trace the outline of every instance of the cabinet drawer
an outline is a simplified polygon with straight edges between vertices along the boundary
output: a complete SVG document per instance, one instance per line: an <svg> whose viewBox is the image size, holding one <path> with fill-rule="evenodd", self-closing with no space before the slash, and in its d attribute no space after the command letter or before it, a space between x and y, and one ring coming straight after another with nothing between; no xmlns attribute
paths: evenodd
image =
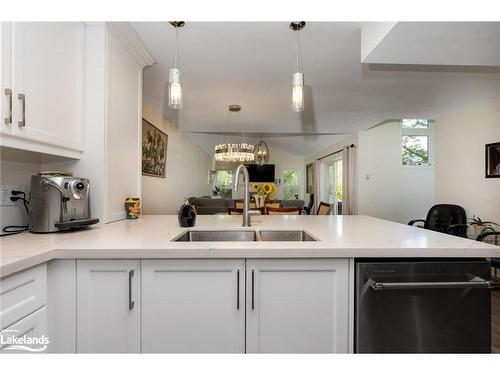
<svg viewBox="0 0 500 375"><path fill-rule="evenodd" d="M0 328L3 329L11 325L35 311L47 303L47 266L44 264L1 280L0 281Z"/></svg>
<svg viewBox="0 0 500 375"><path fill-rule="evenodd" d="M0 343L0 353L42 353L47 351L49 343L47 317L47 307L45 306L40 309L7 328L1 333L2 339L2 343ZM34 341L30 344L16 344L12 345L8 343L11 339L9 338L17 338L25 336L39 341Z"/></svg>

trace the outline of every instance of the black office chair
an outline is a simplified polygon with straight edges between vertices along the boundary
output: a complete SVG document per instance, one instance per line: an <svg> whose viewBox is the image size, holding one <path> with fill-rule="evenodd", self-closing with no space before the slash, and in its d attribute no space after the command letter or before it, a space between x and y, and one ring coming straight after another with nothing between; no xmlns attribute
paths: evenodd
<svg viewBox="0 0 500 375"><path fill-rule="evenodd" d="M308 206L303 208L304 212L308 215L310 215L313 208L314 202L314 193L311 193L310 196L310 198Z"/></svg>
<svg viewBox="0 0 500 375"><path fill-rule="evenodd" d="M481 242L486 238L492 236L494 236L494 244L498 246L500 243L500 232L496 231L486 231L482 233L476 238L476 240ZM490 259L491 265L495 271L494 270L495 279L498 279L497 272L497 271L500 267L500 258L492 258Z"/></svg>
<svg viewBox="0 0 500 375"><path fill-rule="evenodd" d="M467 237L467 218L465 210L463 207L457 205L447 204L440 204L432 206L429 211L425 220L419 219L411 220L408 225L412 226L416 223L420 222L424 223L423 228L439 232L450 234L461 237Z"/></svg>

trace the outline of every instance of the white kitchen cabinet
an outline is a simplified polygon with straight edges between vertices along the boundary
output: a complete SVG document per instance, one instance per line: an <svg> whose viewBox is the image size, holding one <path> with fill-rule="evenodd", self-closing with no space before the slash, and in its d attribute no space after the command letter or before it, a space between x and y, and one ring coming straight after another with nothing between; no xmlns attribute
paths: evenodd
<svg viewBox="0 0 500 375"><path fill-rule="evenodd" d="M248 259L246 271L247 298L246 331L246 350L250 353L347 353L349 349L348 289L348 260L312 259L252 260Z"/></svg>
<svg viewBox="0 0 500 375"><path fill-rule="evenodd" d="M1 334L3 343L0 343L0 352L5 353L43 353L48 351L50 344L50 338L48 335L47 312L47 306L45 306L3 330ZM35 339L39 341L30 345L19 344L20 346L8 344L10 337L20 338L24 336Z"/></svg>
<svg viewBox="0 0 500 375"><path fill-rule="evenodd" d="M0 25L0 86L1 90L0 111L1 115L0 124L0 133L11 134L12 124L12 43L12 24L8 22L2 22Z"/></svg>
<svg viewBox="0 0 500 375"><path fill-rule="evenodd" d="M43 164L43 168L49 170L56 169L70 170L76 175L88 177L91 182L91 212L94 217L100 218L101 223L108 223L126 218L125 197L141 197L141 162L142 72L144 67L154 62L141 40L131 25L125 22L104 23L85 23L85 150L77 162L66 160L62 162L46 160Z"/></svg>
<svg viewBox="0 0 500 375"><path fill-rule="evenodd" d="M49 349L51 353L76 353L76 259L58 259L52 261L47 264L47 303L49 307L48 312L48 321L50 341Z"/></svg>
<svg viewBox="0 0 500 375"><path fill-rule="evenodd" d="M245 260L142 260L142 300L143 304L142 333L142 352L172 353L243 353L245 349L245 301L244 284Z"/></svg>
<svg viewBox="0 0 500 375"><path fill-rule="evenodd" d="M42 264L35 267L2 279L0 282L0 330L10 326L25 317L47 304L47 268L46 264Z"/></svg>
<svg viewBox="0 0 500 375"><path fill-rule="evenodd" d="M2 24L2 45L2 86L10 86L12 98L12 123L6 128L4 119L2 145L38 152L78 158L83 148L84 126L84 24L77 22L17 22ZM3 89L2 107L10 106L10 100Z"/></svg>
<svg viewBox="0 0 500 375"><path fill-rule="evenodd" d="M140 284L141 280L140 269L140 261L136 260L77 260L77 353L140 353L140 329L141 307Z"/></svg>

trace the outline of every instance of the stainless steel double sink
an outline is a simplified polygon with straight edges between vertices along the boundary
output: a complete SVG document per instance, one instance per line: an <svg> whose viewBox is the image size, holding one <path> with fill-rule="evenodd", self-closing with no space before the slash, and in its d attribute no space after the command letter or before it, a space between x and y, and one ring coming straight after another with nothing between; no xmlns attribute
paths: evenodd
<svg viewBox="0 0 500 375"><path fill-rule="evenodd" d="M174 242L297 242L316 241L318 240L308 233L302 230L215 230L211 231L207 230L188 230L172 240Z"/></svg>

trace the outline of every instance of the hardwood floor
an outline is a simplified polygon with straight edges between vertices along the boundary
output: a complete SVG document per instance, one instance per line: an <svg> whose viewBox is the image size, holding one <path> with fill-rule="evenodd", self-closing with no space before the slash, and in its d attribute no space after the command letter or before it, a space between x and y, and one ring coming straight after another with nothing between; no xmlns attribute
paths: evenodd
<svg viewBox="0 0 500 375"><path fill-rule="evenodd" d="M492 353L500 353L500 289L492 290L492 309L491 313L492 315ZM500 276L500 271L497 271L499 278Z"/></svg>

